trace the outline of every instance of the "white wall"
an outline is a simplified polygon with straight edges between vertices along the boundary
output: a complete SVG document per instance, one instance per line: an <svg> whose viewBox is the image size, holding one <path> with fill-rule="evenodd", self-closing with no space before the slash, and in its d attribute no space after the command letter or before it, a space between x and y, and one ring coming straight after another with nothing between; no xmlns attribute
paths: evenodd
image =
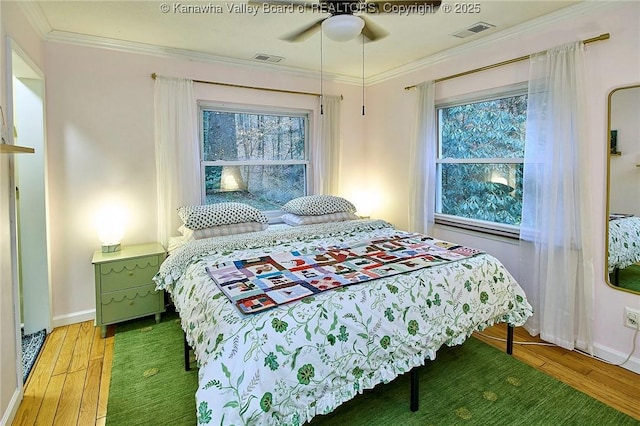
<svg viewBox="0 0 640 426"><path fill-rule="evenodd" d="M153 72L161 75L310 92L318 92L319 80L257 69L209 64L50 42L46 44L47 108L47 127L50 209L51 259L54 325L94 318L94 277L91 262L93 251L99 248L94 218L100 206L109 201L120 203L130 216L122 244L142 243L156 240L156 196L153 115ZM344 154L353 164L343 166L344 192L359 181L358 153L362 151L361 144L360 87L324 82L325 94L343 94L342 111ZM278 105L284 97L297 98L298 107L317 108L317 98L216 86L196 83L194 87L197 98L206 100L246 102L262 105Z"/></svg>
<svg viewBox="0 0 640 426"><path fill-rule="evenodd" d="M415 91L405 91L404 87L544 50L568 42L590 38L605 33L610 33L610 40L588 44L586 50L589 86L588 99L589 119L586 142L591 148L591 192L595 222L592 239L596 249L595 316L593 320L594 338L598 355L614 361L623 361L631 347L633 331L622 326L622 313L625 306L640 307L640 296L614 290L605 283L604 257L605 193L608 140L606 128L607 96L614 87L640 82L640 2L594 2L590 12L532 30L528 33L498 41L488 46L476 46L459 56L440 61L432 66L378 84L368 89L368 99L374 106L367 117L367 167L376 173L369 173L369 179L385 198L374 215L388 220L403 228L408 223L406 210L408 179L406 165L409 159L406 143L410 138L413 126ZM528 63L521 62L436 84L436 100L524 81L528 79ZM517 279L520 254L514 242L483 237L438 226L436 236L482 248L501 259ZM640 356L635 354L633 369L640 372Z"/></svg>
<svg viewBox="0 0 640 426"><path fill-rule="evenodd" d="M14 121L18 135L14 143L36 149L33 154L16 156L16 173L15 184L19 191L16 203L16 210L18 226L19 274L22 287L21 291L24 302L21 310L24 334L30 334L45 329L51 333L51 320L49 278L49 267L47 251L47 232L46 227L47 217L45 182L45 162L46 154L44 136L44 108L42 96L44 91L43 83L41 79L19 78L13 76Z"/></svg>

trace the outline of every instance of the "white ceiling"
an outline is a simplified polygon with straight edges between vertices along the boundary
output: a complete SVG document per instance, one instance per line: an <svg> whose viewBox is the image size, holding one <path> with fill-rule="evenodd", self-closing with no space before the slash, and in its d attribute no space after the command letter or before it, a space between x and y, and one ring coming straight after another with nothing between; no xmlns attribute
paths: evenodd
<svg viewBox="0 0 640 426"><path fill-rule="evenodd" d="M304 41L295 43L283 41L282 37L328 15L317 12L284 11L274 13L259 5L251 5L255 10L247 8L247 0L163 1L47 1L28 2L24 7L31 19L47 39L60 40L90 40L103 45L146 46L212 60L257 63L253 58L257 54L275 55L285 58L275 66L285 69L318 72L321 66L320 33L316 33ZM381 40L364 44L364 75L368 79L385 74L449 49L531 22L543 22L544 16L582 1L482 0L475 2L479 13L444 13L460 5L460 1L444 0L439 10L435 13L409 15L369 14L365 17L390 34ZM328 73L354 80L363 78L363 44L356 40L339 43L322 37L322 71ZM486 22L496 27L463 39L450 35L478 22ZM186 13L185 10L194 5L209 9L209 13ZM299 2L317 3L318 0L295 0Z"/></svg>

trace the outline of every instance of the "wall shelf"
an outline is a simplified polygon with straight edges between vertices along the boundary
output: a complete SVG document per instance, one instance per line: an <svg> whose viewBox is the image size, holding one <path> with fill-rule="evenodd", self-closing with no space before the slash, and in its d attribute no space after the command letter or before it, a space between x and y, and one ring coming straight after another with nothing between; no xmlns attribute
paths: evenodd
<svg viewBox="0 0 640 426"><path fill-rule="evenodd" d="M5 144L0 144L0 153L2 154L19 153L34 153L35 149L33 148L15 145Z"/></svg>

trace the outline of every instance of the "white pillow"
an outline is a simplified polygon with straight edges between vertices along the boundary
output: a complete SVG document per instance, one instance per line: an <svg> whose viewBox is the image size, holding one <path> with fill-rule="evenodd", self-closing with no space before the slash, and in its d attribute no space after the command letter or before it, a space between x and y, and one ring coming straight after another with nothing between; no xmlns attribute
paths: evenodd
<svg viewBox="0 0 640 426"><path fill-rule="evenodd" d="M178 231L182 234L185 239L189 240L193 240L194 238L193 236L194 230L187 228L183 223L178 229Z"/></svg>
<svg viewBox="0 0 640 426"><path fill-rule="evenodd" d="M329 195L312 195L295 198L291 200L281 207L282 211L302 216L317 215L321 215L342 212L356 213L356 207L349 201L341 197Z"/></svg>
<svg viewBox="0 0 640 426"><path fill-rule="evenodd" d="M196 230L210 228L216 226L252 222L268 224L268 218L259 210L247 204L234 202L225 202L205 205L183 206L178 209L178 214L187 229Z"/></svg>
<svg viewBox="0 0 640 426"><path fill-rule="evenodd" d="M338 212L322 215L297 215L290 213L285 213L281 218L287 225L296 226L320 223L345 221L358 219L358 216L349 212Z"/></svg>
<svg viewBox="0 0 640 426"><path fill-rule="evenodd" d="M194 230L187 228L183 225L179 229L183 236L185 238L189 240L197 240L207 238L239 234L260 231L267 229L268 224L255 222L247 222L243 223L215 226L213 227Z"/></svg>

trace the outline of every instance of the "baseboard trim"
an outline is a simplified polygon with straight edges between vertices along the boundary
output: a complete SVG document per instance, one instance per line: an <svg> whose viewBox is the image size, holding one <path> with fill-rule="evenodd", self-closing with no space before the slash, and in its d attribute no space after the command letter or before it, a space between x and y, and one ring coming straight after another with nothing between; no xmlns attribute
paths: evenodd
<svg viewBox="0 0 640 426"><path fill-rule="evenodd" d="M0 425L3 426L7 425L11 425L16 415L21 401L23 396L23 390L21 387L20 389L16 388L9 403L5 412L0 420Z"/></svg>
<svg viewBox="0 0 640 426"><path fill-rule="evenodd" d="M602 345L594 344L594 356L595 356L607 362L614 364L619 364L625 361L629 354L627 353L622 353L618 351ZM632 356L624 365L620 367L634 372L640 374L640 358Z"/></svg>
<svg viewBox="0 0 640 426"><path fill-rule="evenodd" d="M54 328L87 321L91 320L95 320L95 309L90 309L92 310L87 310L54 317L53 320L53 326Z"/></svg>

